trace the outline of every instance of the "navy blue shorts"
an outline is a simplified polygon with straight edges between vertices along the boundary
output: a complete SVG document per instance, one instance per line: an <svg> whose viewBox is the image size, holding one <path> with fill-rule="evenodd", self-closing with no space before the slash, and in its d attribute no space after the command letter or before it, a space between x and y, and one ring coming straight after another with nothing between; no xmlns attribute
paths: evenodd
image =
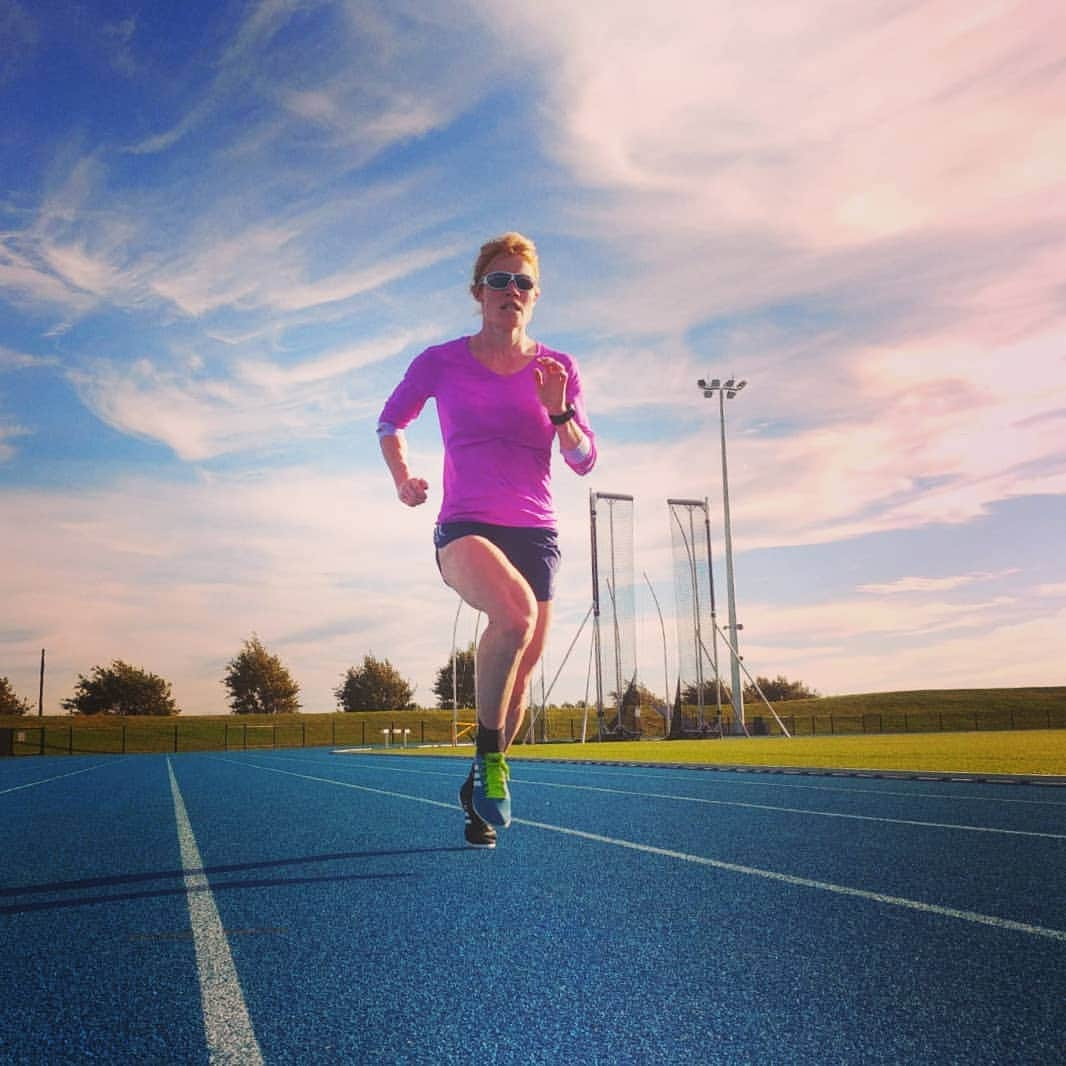
<svg viewBox="0 0 1066 1066"><path fill-rule="evenodd" d="M437 524L434 528L434 544L439 556L440 549L461 537L472 535L480 536L496 546L526 580L539 603L553 599L555 579L561 558L556 531L548 528L503 526L471 521L456 521Z"/></svg>

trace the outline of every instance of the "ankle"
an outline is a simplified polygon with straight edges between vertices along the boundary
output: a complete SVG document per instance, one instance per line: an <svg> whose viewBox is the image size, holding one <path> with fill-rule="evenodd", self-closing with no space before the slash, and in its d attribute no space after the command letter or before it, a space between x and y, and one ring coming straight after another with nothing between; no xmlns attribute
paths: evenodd
<svg viewBox="0 0 1066 1066"><path fill-rule="evenodd" d="M481 755L493 752L503 752L503 729L489 729L479 722L477 733L477 754Z"/></svg>

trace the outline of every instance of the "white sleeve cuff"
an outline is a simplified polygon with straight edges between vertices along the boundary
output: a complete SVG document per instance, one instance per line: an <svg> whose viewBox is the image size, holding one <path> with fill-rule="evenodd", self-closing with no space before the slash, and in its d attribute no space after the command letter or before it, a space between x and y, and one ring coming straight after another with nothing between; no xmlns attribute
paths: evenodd
<svg viewBox="0 0 1066 1066"><path fill-rule="evenodd" d="M578 446L572 449L565 449L561 451L563 458L570 463L579 463L586 459L591 453L592 449L592 445L590 440L587 436L583 436L582 440Z"/></svg>

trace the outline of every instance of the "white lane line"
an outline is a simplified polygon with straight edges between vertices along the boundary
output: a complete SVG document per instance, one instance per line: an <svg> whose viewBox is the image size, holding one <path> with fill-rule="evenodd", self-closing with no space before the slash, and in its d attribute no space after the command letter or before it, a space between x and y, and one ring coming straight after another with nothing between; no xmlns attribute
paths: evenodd
<svg viewBox="0 0 1066 1066"><path fill-rule="evenodd" d="M196 955L205 1032L211 1063L238 1066L261 1066L263 1058L253 1029L222 923L207 878L203 872L203 862L169 758L167 765L174 805L186 891Z"/></svg>
<svg viewBox="0 0 1066 1066"><path fill-rule="evenodd" d="M916 911L1046 938L1066 942L1066 931L1044 927L965 910L958 909L851 887L723 861L539 822L515 819L515 823L564 834L595 842L692 863L747 876L751 876L799 887L804 887Z"/></svg>
<svg viewBox="0 0 1066 1066"><path fill-rule="evenodd" d="M949 918L1058 941L1066 942L1066 931L1050 928L960 909L870 891L847 886L724 861L537 821L515 818L512 823L638 852L687 862L745 876L750 876L798 887L807 888ZM455 811L459 805L413 795L242 761L226 760L241 765L306 780L414 802Z"/></svg>
<svg viewBox="0 0 1066 1066"><path fill-rule="evenodd" d="M766 774L745 774L694 765L670 767L679 773L688 775L687 780L726 787L736 785L741 787L855 794L872 798L886 797L984 803L1064 808L1066 802L1046 799L1026 799L998 796L981 796L954 791L960 784L951 780L942 782L951 785L953 791L935 793L879 788L863 788L833 785L817 785L780 780L780 775ZM579 763L581 773L624 773L627 778L632 777L676 781L676 775L665 772L656 772L647 768L606 762L597 764ZM535 767L538 772L573 773L577 767L563 760L555 761L534 756L527 759L514 758L510 769ZM455 759L456 757L417 752L412 755L390 757L370 749L351 749L360 753L373 754L374 762L388 766L397 772L416 773L421 771L399 768L394 762L414 758ZM855 774L880 785L890 779L877 777L876 772L855 770ZM323 764L332 761L331 755L323 758ZM831 776L834 771L826 770L826 776ZM512 774L512 781L521 780ZM1018 789L1017 785L1003 786Z"/></svg>
<svg viewBox="0 0 1066 1066"><path fill-rule="evenodd" d="M603 786L582 785L520 777L512 774L512 781L516 784L575 790L629 797L654 799L791 814L862 821L892 825L951 830L1056 840L1066 840L1066 834L954 823L947 823L807 809L738 801L717 800L701 797L611 788ZM389 773L412 774L418 776L453 776L441 772L389 766ZM511 765L514 768L521 764L516 759Z"/></svg>
<svg viewBox="0 0 1066 1066"><path fill-rule="evenodd" d="M699 797L616 789L599 786L580 785L524 779L515 777L514 782L553 788L571 789L630 797L650 798L725 807L731 807L781 813L795 814L917 827L954 830L1058 840L1066 840L1066 834L1021 830L953 823L932 822L839 812L833 812L735 801L715 800Z"/></svg>
<svg viewBox="0 0 1066 1066"><path fill-rule="evenodd" d="M101 763L78 770L72 771L66 773L8 788L0 791L0 795L4 795L10 793L48 783L91 771L100 768L105 764Z"/></svg>
<svg viewBox="0 0 1066 1066"><path fill-rule="evenodd" d="M689 780L698 780L702 783L741 787L855 794L871 797L923 798L954 802L962 800L971 802L1033 806L1066 807L1066 802L1046 799L1024 799L996 796L980 796L953 791L936 793L877 788L865 788L831 785L816 785L780 780L769 774L749 776L726 771L706 770L694 766L687 769ZM676 776L661 772L640 772L632 769L627 776L676 781ZM537 761L536 767L539 772L547 769L573 772L574 767L563 764L554 765L546 761ZM599 766L581 766L582 770L607 769L611 764L604 763ZM888 779L874 777L873 772L863 778L879 784ZM525 760L514 759L511 768L524 765ZM954 789L958 787L957 782L943 782ZM679 768L680 772L685 773L687 768ZM700 778L692 778L697 772Z"/></svg>

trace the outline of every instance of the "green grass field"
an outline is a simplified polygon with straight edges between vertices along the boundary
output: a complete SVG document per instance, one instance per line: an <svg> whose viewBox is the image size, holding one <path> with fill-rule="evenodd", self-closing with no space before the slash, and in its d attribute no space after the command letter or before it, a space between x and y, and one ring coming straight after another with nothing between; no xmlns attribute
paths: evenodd
<svg viewBox="0 0 1066 1066"><path fill-rule="evenodd" d="M1066 776L1066 687L1048 688L919 691L820 698L779 704L778 713L798 734L791 739L775 736L705 740L568 743L581 735L583 712L572 708L549 708L549 737L560 742L514 747L514 757L872 770ZM43 746L46 754L167 752L262 749L310 746L384 746L383 729L409 728L408 744L447 745L451 734L451 711L417 710L405 712L370 712L286 715L270 718L226 715L162 718L0 717L0 727L15 729L15 754L34 754ZM469 756L469 748L432 747L423 751ZM655 717L645 714L645 723L654 738ZM462 711L459 718L469 721L473 712ZM749 724L758 712L749 707ZM594 714L588 728L595 733Z"/></svg>
<svg viewBox="0 0 1066 1066"><path fill-rule="evenodd" d="M982 733L902 734L839 737L739 738L661 742L634 741L603 744L545 745L512 749L515 759L526 757L697 764L899 771L1066 776L1066 730Z"/></svg>

